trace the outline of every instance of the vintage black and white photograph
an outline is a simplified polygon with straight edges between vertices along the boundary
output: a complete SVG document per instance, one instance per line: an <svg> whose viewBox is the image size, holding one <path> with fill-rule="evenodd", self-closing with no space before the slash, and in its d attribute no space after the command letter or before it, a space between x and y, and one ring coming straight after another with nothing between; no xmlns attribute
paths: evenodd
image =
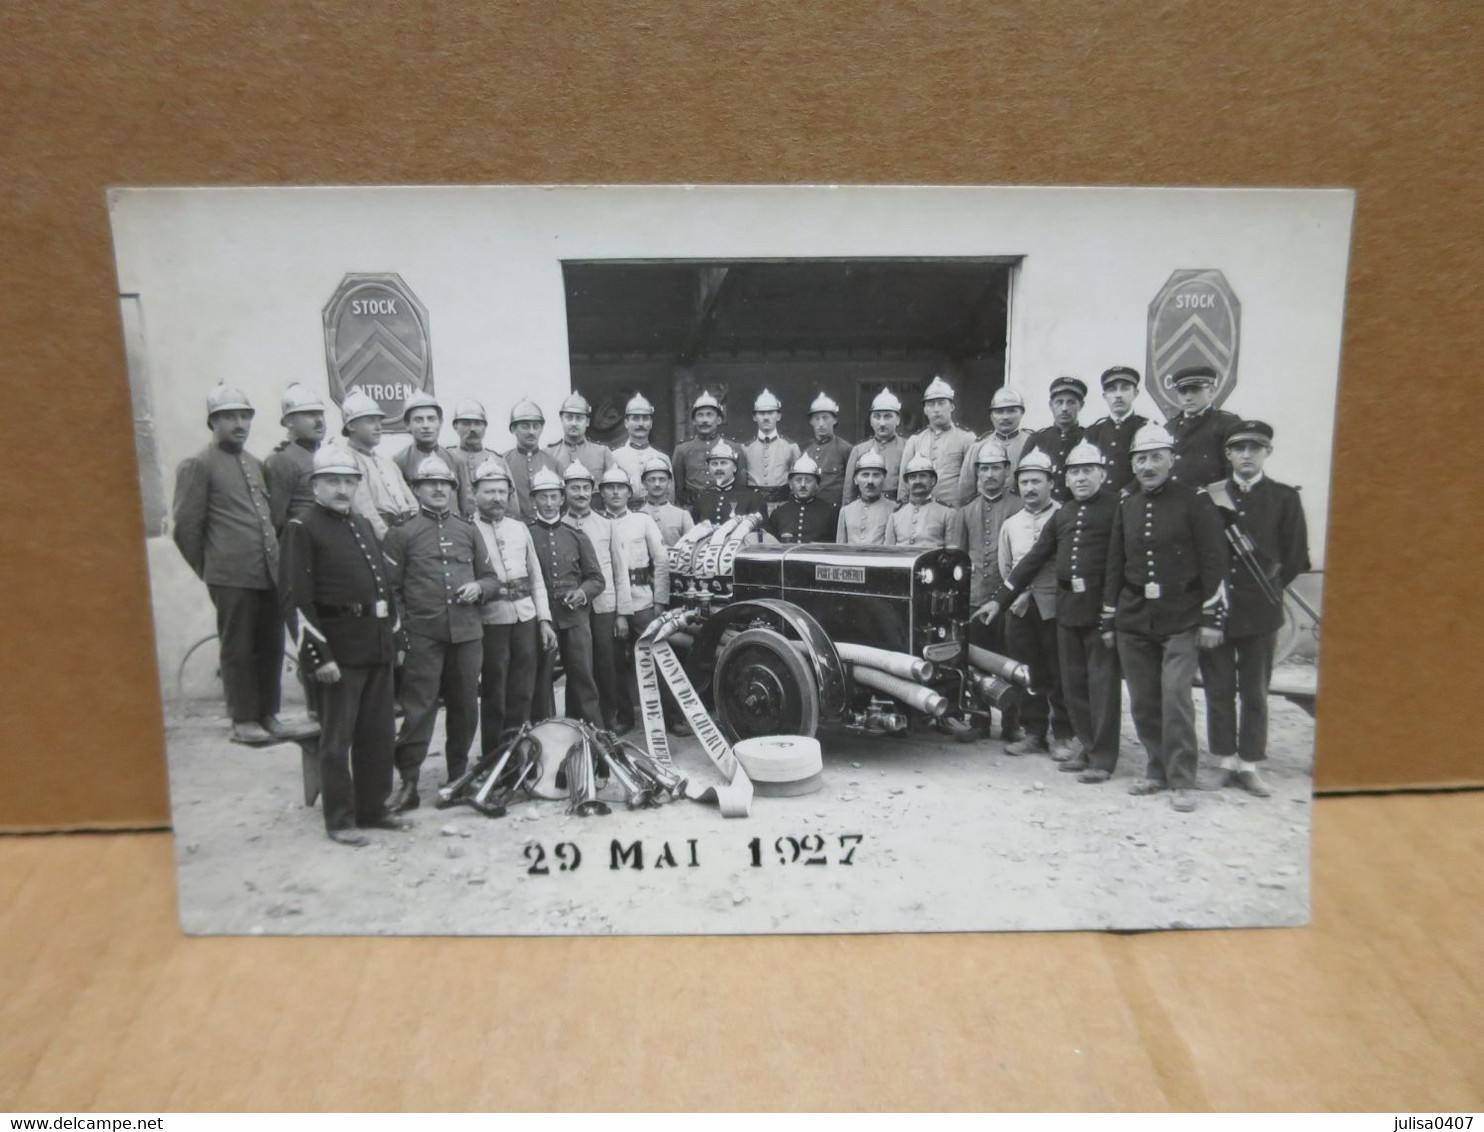
<svg viewBox="0 0 1484 1132"><path fill-rule="evenodd" d="M706 934L1257 927L1307 923L1315 715L1331 456L1353 194L1345 190L920 187L497 187L115 189L109 197L138 456L183 928L201 934Z"/></svg>

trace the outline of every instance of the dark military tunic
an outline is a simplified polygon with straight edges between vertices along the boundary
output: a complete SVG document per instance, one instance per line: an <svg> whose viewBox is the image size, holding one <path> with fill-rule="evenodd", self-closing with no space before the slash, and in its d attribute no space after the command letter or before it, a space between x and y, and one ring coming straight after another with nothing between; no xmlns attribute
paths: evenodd
<svg viewBox="0 0 1484 1132"><path fill-rule="evenodd" d="M538 447L529 452L523 452L516 446L504 453L503 458L514 485L512 501L518 501L520 515L524 521L534 522L536 511L531 496L531 482L536 473L545 468L553 471L560 479L565 469L557 466L557 460L547 451ZM513 508L509 513L515 515Z"/></svg>
<svg viewBox="0 0 1484 1132"><path fill-rule="evenodd" d="M606 586L593 542L580 530L559 518L550 523L538 517L529 526L549 598L559 653L566 676L565 714L600 726L604 723L594 669L592 605ZM544 718L555 715L552 657L544 653L539 663L533 707L536 717ZM587 600L574 608L567 605L566 596L579 590Z"/></svg>
<svg viewBox="0 0 1484 1132"><path fill-rule="evenodd" d="M874 452L881 456L886 466L882 489L882 495L896 502L899 496L899 477L906 441L900 436L895 436L884 444L880 443L873 436L851 448L844 473L843 498L847 504L860 497L859 487L854 478L858 462L867 452Z"/></svg>
<svg viewBox="0 0 1484 1132"><path fill-rule="evenodd" d="M1118 508L1118 495L1107 488L1086 501L1072 500L1060 507L1044 527L1032 548L1025 554L992 598L1005 607L1027 588L1046 563L1054 561L1054 573L1057 584L1056 619L1061 624L1080 627L1099 625L1110 539Z"/></svg>
<svg viewBox="0 0 1484 1132"><path fill-rule="evenodd" d="M839 512L838 506L827 503L816 496L804 504L792 499L776 508L765 524L765 529L783 543L806 543L819 542L830 543L835 541Z"/></svg>
<svg viewBox="0 0 1484 1132"><path fill-rule="evenodd" d="M450 471L458 480L456 492L460 493L465 489L463 465L451 448L436 444L432 449L423 450L414 442L390 457L401 472L409 487L413 486L418 467L427 458L434 455L439 456Z"/></svg>
<svg viewBox="0 0 1484 1132"><path fill-rule="evenodd" d="M195 456L189 457L178 467L173 508L174 540L191 569L209 585L271 590L276 585L279 545L272 518L272 506L260 460L243 450L231 450L213 442Z"/></svg>
<svg viewBox="0 0 1484 1132"><path fill-rule="evenodd" d="M709 453L721 439L732 451L737 461L736 480L745 483L747 465L745 453L741 445L718 435L713 435L710 439L698 437L682 442L675 450L672 461L673 488L675 502L682 507L693 507L700 493L714 488L715 484L708 463Z"/></svg>
<svg viewBox="0 0 1484 1132"><path fill-rule="evenodd" d="M563 473L573 463L579 463L593 474L595 484L601 476L614 462L611 450L599 443L590 439L585 439L578 445L570 445L564 437L546 446L546 450L559 466L559 473Z"/></svg>
<svg viewBox="0 0 1484 1132"><path fill-rule="evenodd" d="M1159 639L1198 627L1222 628L1225 612L1223 596L1228 575L1228 548L1217 509L1205 492L1169 480L1152 491L1142 488L1120 499L1110 539L1103 593L1104 626Z"/></svg>
<svg viewBox="0 0 1484 1132"><path fill-rule="evenodd" d="M1211 486L1211 496L1235 503L1236 511L1220 510L1223 517L1236 522L1255 544L1259 561L1268 568L1268 576L1280 592L1300 574L1310 569L1306 522L1298 490L1263 476L1244 493L1235 477ZM1229 595L1230 610L1226 622L1227 635L1234 638L1276 632L1284 623L1283 606L1267 602L1247 568L1234 560L1230 566Z"/></svg>
<svg viewBox="0 0 1484 1132"><path fill-rule="evenodd" d="M1064 502L1072 498L1065 482L1064 472L1066 460L1074 446L1084 438L1084 429L1080 424L1074 423L1064 431L1053 425L1034 432L1025 445L1017 462L1017 466L1033 451L1044 451L1053 462L1052 483L1052 498L1058 502Z"/></svg>
<svg viewBox="0 0 1484 1132"><path fill-rule="evenodd" d="M698 492L690 512L697 523L709 521L718 525L728 521L736 515L756 513L767 516L767 505L761 494L735 480L727 488L719 490L713 487Z"/></svg>
<svg viewBox="0 0 1484 1132"><path fill-rule="evenodd" d="M501 468L508 470L505 458L493 450L485 448L472 452L461 446L451 451L456 463L453 469L459 481L458 510L461 515L472 520L477 512L474 502L475 473L487 461L492 461ZM520 521L523 514L518 496L515 490L512 476L512 492L506 511L506 516Z"/></svg>
<svg viewBox="0 0 1484 1132"><path fill-rule="evenodd" d="M450 512L438 513L423 508L407 522L388 531L383 547L390 582L403 610L403 627L409 632L450 644L481 640L483 632L479 605L456 602L457 591L468 582L478 582L484 601L496 596L500 586L484 543L473 524Z"/></svg>
<svg viewBox="0 0 1484 1132"><path fill-rule="evenodd" d="M853 450L851 445L836 434L828 441L821 443L816 440L803 447L803 454L809 456L820 468L820 482L817 495L824 502L838 507L842 502L845 480L845 469Z"/></svg>
<svg viewBox="0 0 1484 1132"><path fill-rule="evenodd" d="M1084 433L1084 439L1098 447L1105 460L1108 474L1107 482L1115 492L1127 487L1134 488L1130 448L1134 437L1140 427L1148 423L1148 419L1136 413L1130 413L1120 421L1116 421L1110 416L1105 416L1087 428Z"/></svg>
<svg viewBox="0 0 1484 1132"><path fill-rule="evenodd" d="M1229 476L1231 468L1225 454L1226 439L1241 422L1241 418L1225 410L1209 407L1192 416L1179 413L1165 424L1174 441L1172 480L1196 488Z"/></svg>
<svg viewBox="0 0 1484 1132"><path fill-rule="evenodd" d="M264 474L271 502L270 511L276 529L281 535L286 521L316 505L310 480L313 469L314 454L319 446L318 442L297 440L283 440L264 461Z"/></svg>

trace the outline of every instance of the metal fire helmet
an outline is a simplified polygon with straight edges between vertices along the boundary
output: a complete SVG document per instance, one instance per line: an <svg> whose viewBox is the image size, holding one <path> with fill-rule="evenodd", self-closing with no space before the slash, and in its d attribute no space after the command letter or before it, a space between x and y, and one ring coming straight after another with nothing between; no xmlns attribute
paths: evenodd
<svg viewBox="0 0 1484 1132"><path fill-rule="evenodd" d="M327 409L322 398L302 384L297 382L289 385L284 391L281 402L281 424L285 423L290 414L301 412L322 412Z"/></svg>
<svg viewBox="0 0 1484 1132"><path fill-rule="evenodd" d="M373 416L384 419L385 414L376 401L361 389L353 389L342 399L341 408L343 423L347 426L355 420L365 417Z"/></svg>
<svg viewBox="0 0 1484 1132"><path fill-rule="evenodd" d="M765 388L754 401L753 413L776 411L781 411L782 405L778 398Z"/></svg>
<svg viewBox="0 0 1484 1132"><path fill-rule="evenodd" d="M603 474L599 482L601 487L612 484L620 484L628 488L632 491L633 485L628 473L619 465L613 463Z"/></svg>
<svg viewBox="0 0 1484 1132"><path fill-rule="evenodd" d="M1022 394L1017 390L1008 386L1002 386L993 393L990 405L991 409L1013 408L1026 409L1026 403Z"/></svg>
<svg viewBox="0 0 1484 1132"><path fill-rule="evenodd" d="M714 395L708 392L704 392L697 397L692 406L691 411L692 417L700 409L709 408L714 410L720 414L724 415L724 411L720 402Z"/></svg>
<svg viewBox="0 0 1484 1132"><path fill-rule="evenodd" d="M563 481L552 468L542 467L533 475L530 486L532 494L545 490L554 490L561 491L563 487Z"/></svg>
<svg viewBox="0 0 1484 1132"><path fill-rule="evenodd" d="M241 410L256 413L246 395L241 389L223 384L218 384L209 391L206 402L208 424L212 415L217 412Z"/></svg>
<svg viewBox="0 0 1484 1132"><path fill-rule="evenodd" d="M838 419L840 408L837 402L826 394L820 393L810 405L809 412L810 416L817 413L825 412L835 415Z"/></svg>
<svg viewBox="0 0 1484 1132"><path fill-rule="evenodd" d="M641 479L655 472L662 472L668 477L672 477L672 471L669 461L661 455L655 454L644 461L641 468Z"/></svg>
<svg viewBox="0 0 1484 1132"><path fill-rule="evenodd" d="M655 412L654 406L642 394L636 393L627 403L624 411L626 416L653 416Z"/></svg>
<svg viewBox="0 0 1484 1132"><path fill-rule="evenodd" d="M544 425L545 420L543 411L536 402L528 398L524 398L517 402L510 412L509 425L512 430L517 423L524 421L533 421Z"/></svg>
<svg viewBox="0 0 1484 1132"><path fill-rule="evenodd" d="M314 453L311 476L330 475L349 475L361 477L362 472L352 453L338 444L322 444Z"/></svg>
<svg viewBox="0 0 1484 1132"><path fill-rule="evenodd" d="M591 416L591 407L587 399L577 392L573 392L560 404L559 413L567 413Z"/></svg>
<svg viewBox="0 0 1484 1132"><path fill-rule="evenodd" d="M883 389L873 400L870 407L871 412L888 412L901 413L902 405L900 399L887 388Z"/></svg>
<svg viewBox="0 0 1484 1132"><path fill-rule="evenodd" d="M983 441L978 447L975 458L975 467L990 465L1011 463L1008 449L1000 440L991 437Z"/></svg>
<svg viewBox="0 0 1484 1132"><path fill-rule="evenodd" d="M878 470L884 473L887 471L887 463L883 456L875 451L866 451L858 460L854 469L857 474L863 470Z"/></svg>
<svg viewBox="0 0 1484 1132"><path fill-rule="evenodd" d="M929 384L923 394L924 403L934 400L943 399L956 402L956 396L953 388L941 376L937 376Z"/></svg>
<svg viewBox="0 0 1484 1132"><path fill-rule="evenodd" d="M1063 467L1067 468L1083 465L1106 466L1106 461L1099 448L1094 443L1084 440L1074 446L1065 460Z"/></svg>
<svg viewBox="0 0 1484 1132"><path fill-rule="evenodd" d="M595 481L591 471L578 461L574 461L565 470L563 474L563 480L568 483L585 480L591 483Z"/></svg>
<svg viewBox="0 0 1484 1132"><path fill-rule="evenodd" d="M431 408L438 413L440 422L443 418L443 411L441 406L432 394L424 390L419 390L404 402L403 421L409 420L411 415L415 410L423 408Z"/></svg>
<svg viewBox="0 0 1484 1132"><path fill-rule="evenodd" d="M927 472L932 474L935 480L938 476L937 470L931 459L924 455L918 455L910 459L903 470L903 479L917 472Z"/></svg>
<svg viewBox="0 0 1484 1132"><path fill-rule="evenodd" d="M1016 468L1015 473L1017 480L1023 474L1029 472L1041 472L1049 478L1054 477L1055 466L1050 456L1046 453L1038 449L1022 456Z"/></svg>
<svg viewBox="0 0 1484 1132"><path fill-rule="evenodd" d="M737 464L737 455L730 445L724 440L720 440L707 452L707 460L713 460L724 459Z"/></svg>
<svg viewBox="0 0 1484 1132"><path fill-rule="evenodd" d="M1174 441L1169 432L1160 424L1152 422L1139 428L1130 446L1130 454L1152 451L1160 449L1174 449Z"/></svg>
<svg viewBox="0 0 1484 1132"><path fill-rule="evenodd" d="M485 459L476 469L473 476L473 482L477 484L486 481L503 481L509 483L513 482L506 466L499 461L492 459Z"/></svg>
<svg viewBox="0 0 1484 1132"><path fill-rule="evenodd" d="M808 454L802 454L795 462L789 472L789 476L798 475L809 475L817 479L821 478L821 471L817 463Z"/></svg>
<svg viewBox="0 0 1484 1132"><path fill-rule="evenodd" d="M457 403L452 420L456 421L463 420L471 420L487 424L488 418L484 406L476 399L466 399Z"/></svg>
<svg viewBox="0 0 1484 1132"><path fill-rule="evenodd" d="M417 466L412 482L416 483L432 481L443 481L457 485L457 478L453 472L439 455L435 454L423 459Z"/></svg>

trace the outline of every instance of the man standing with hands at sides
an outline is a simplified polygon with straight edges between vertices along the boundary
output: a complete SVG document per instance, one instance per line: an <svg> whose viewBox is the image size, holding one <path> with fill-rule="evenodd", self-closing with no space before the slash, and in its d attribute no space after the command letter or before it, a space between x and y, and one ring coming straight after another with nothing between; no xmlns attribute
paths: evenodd
<svg viewBox="0 0 1484 1132"><path fill-rule="evenodd" d="M882 455L874 451L865 451L855 460L854 474L858 496L840 510L835 542L846 545L885 545L887 525L897 506L896 501L885 496L883 489L889 465Z"/></svg>
<svg viewBox="0 0 1484 1132"><path fill-rule="evenodd" d="M1148 795L1171 789L1173 809L1187 813L1196 807L1197 744L1192 689L1200 651L1221 645L1226 611L1228 552L1218 511L1207 494L1172 480L1173 440L1163 427L1152 423L1141 428L1132 445L1133 467L1139 489L1121 498L1110 539L1102 608L1103 643L1116 649L1129 690L1135 727L1148 755L1148 772L1128 789L1132 795Z"/></svg>
<svg viewBox="0 0 1484 1132"><path fill-rule="evenodd" d="M563 522L585 534L593 546L604 581L604 589L591 603L593 667L603 727L616 730L619 708L619 683L618 662L620 642L628 638L633 608L629 586L622 584L629 575L628 555L610 520L592 510L595 482L592 472L583 465L575 463L566 469L564 476L566 512ZM572 716L573 701L569 695L567 715Z"/></svg>
<svg viewBox="0 0 1484 1132"><path fill-rule="evenodd" d="M591 604L604 591L604 578L591 543L586 535L563 521L564 484L560 476L546 467L536 471L531 483L535 519L529 523L552 613L558 650L566 676L566 716L602 726L603 722L594 673ZM552 653L543 652L537 676L534 712L538 719L555 716Z"/></svg>
<svg viewBox="0 0 1484 1132"><path fill-rule="evenodd" d="M901 402L888 388L884 389L872 400L869 419L872 436L854 447L849 454L844 472L843 499L847 505L862 492L855 475L860 460L868 453L873 453L881 459L886 469L881 492L895 503L899 498L900 470L902 465L905 442L898 434L900 422Z"/></svg>
<svg viewBox="0 0 1484 1132"><path fill-rule="evenodd" d="M1138 393L1140 373L1132 367L1119 365L1105 370L1100 379L1104 398L1110 413L1086 428L1083 438L1098 448L1105 459L1109 486L1115 492L1135 489L1130 448L1137 431L1148 422L1147 418L1133 412L1133 405Z"/></svg>
<svg viewBox="0 0 1484 1132"><path fill-rule="evenodd" d="M1055 621L1057 584L1052 564L1048 560L1040 566L1010 607L1010 618L1006 626L1007 653L1030 667L1035 694L1025 697L1021 712L1025 738L1004 748L1007 755L1049 753L1056 762L1065 762L1074 756L1072 723L1063 698ZM1042 451L1026 452L1015 472L1023 507L1005 519L999 534L998 559L1000 578L1008 578L1030 552L1044 529L1053 522L1058 506L1052 498L1053 472L1050 457Z"/></svg>
<svg viewBox="0 0 1484 1132"><path fill-rule="evenodd" d="M415 489L414 480L423 462L430 456L437 455L446 467L457 477L455 494L449 506L457 513L458 497L463 487L463 481L459 474L461 465L453 451L439 443L444 416L441 406L430 392L418 391L404 402L403 418L413 442L393 457L409 487Z"/></svg>
<svg viewBox="0 0 1484 1132"><path fill-rule="evenodd" d="M388 580L399 607L408 640L400 688L404 719L394 755L401 784L387 807L395 814L416 808L420 802L418 790L421 767L426 759L441 696L446 708L446 766L449 782L463 775L476 729L483 632L479 603L499 595L501 588L482 540L473 525L453 512L458 479L443 458L437 454L427 457L413 472L413 488L421 506L418 515L389 531L382 548Z"/></svg>
<svg viewBox="0 0 1484 1132"><path fill-rule="evenodd" d="M668 468L669 460L651 446L650 440L654 419L654 406L641 394L636 393L627 403L625 409L625 427L628 435L624 443L612 451L612 457L615 465L624 470L634 491L630 503L636 510L640 502L640 489L644 466L654 458L665 460ZM666 491L670 487L667 480Z"/></svg>
<svg viewBox="0 0 1484 1132"><path fill-rule="evenodd" d="M342 431L361 476L353 501L353 508L371 523L378 540L384 540L388 530L412 517L418 510L417 501L396 463L376 450L382 434L383 413L376 402L358 388L347 394L341 404L343 423Z"/></svg>
<svg viewBox="0 0 1484 1132"><path fill-rule="evenodd" d="M954 507L960 504L960 480L965 460L976 441L974 434L954 424L955 396L953 388L941 377L935 377L924 392L924 409L929 425L909 440L904 447L902 462L902 477L905 481L907 464L922 456L930 462L936 478L931 498L940 503Z"/></svg>
<svg viewBox="0 0 1484 1132"><path fill-rule="evenodd" d="M777 397L766 389L755 399L753 417L758 430L755 438L743 447L746 485L764 498L769 514L788 497L788 474L800 453L797 445L780 435L777 429L782 407Z"/></svg>
<svg viewBox="0 0 1484 1132"><path fill-rule="evenodd" d="M459 446L452 451L456 464L455 471L459 478L459 514L472 520L476 514L474 474L482 465L492 460L503 467L505 461L497 452L484 446L484 440L488 426L488 418L482 403L473 399L465 399L455 406L452 425L460 440ZM505 510L510 517L518 520L522 517L517 500Z"/></svg>
<svg viewBox="0 0 1484 1132"><path fill-rule="evenodd" d="M1011 467L1010 457L1004 445L995 436L977 443L973 451L977 496L958 512L959 542L971 557L970 606L977 611L990 599L1003 580L999 565L1000 533L1006 519L1023 508L1022 498L1010 492L1008 485ZM968 624L969 643L1002 655L1008 654L1004 621L973 618ZM1011 704L1001 711L1001 738L1007 743L1021 739L1018 705Z"/></svg>
<svg viewBox="0 0 1484 1132"><path fill-rule="evenodd" d="M641 480L644 492L644 500L639 510L654 520L666 547L672 546L695 525L690 513L670 502L672 475L670 461L657 451L643 464Z"/></svg>
<svg viewBox="0 0 1484 1132"><path fill-rule="evenodd" d="M845 467L853 450L851 445L835 434L839 413L839 405L830 397L821 393L810 406L809 421L814 439L802 450L802 454L809 457L819 469L819 488L817 494L820 500L838 510L843 500Z"/></svg>
<svg viewBox="0 0 1484 1132"><path fill-rule="evenodd" d="M613 464L613 454L607 447L588 438L587 433L591 417L590 403L579 393L573 392L560 404L559 415L563 434L560 439L547 446L547 450L564 474L574 463L582 465L595 475L600 475Z"/></svg>
<svg viewBox="0 0 1484 1132"><path fill-rule="evenodd" d="M838 526L838 507L824 502L817 493L821 479L820 471L808 454L800 456L789 475L790 500L777 508L767 520L764 528L782 543L832 542Z"/></svg>
<svg viewBox="0 0 1484 1132"><path fill-rule="evenodd" d="M734 446L723 438L718 440L708 456L709 473L713 486L698 492L691 513L696 523L709 522L719 525L738 515L757 514L766 518L767 506L762 496L752 489L741 484L737 476L737 459Z"/></svg>
<svg viewBox="0 0 1484 1132"><path fill-rule="evenodd" d="M1206 488L1228 528L1246 535L1255 549L1250 559L1233 561L1230 568L1230 606L1223 643L1201 652L1200 665L1206 695L1209 746L1221 765L1218 787L1234 785L1260 798L1271 794L1258 772L1267 755L1268 695L1277 633L1284 624L1282 592L1298 575L1310 569L1305 518L1297 489L1265 477L1264 465L1272 450L1273 428L1262 421L1244 421L1227 438L1225 453L1233 469L1232 476ZM1269 590L1280 599L1272 602L1251 572L1254 566L1265 573Z"/></svg>
<svg viewBox="0 0 1484 1132"><path fill-rule="evenodd" d="M242 390L219 384L208 393L206 422L213 439L201 452L182 461L177 471L173 509L175 543L191 569L206 583L216 614L221 670L233 741L250 745L295 738L299 733L279 722L284 625L278 610L277 585L280 549L261 461L244 450L255 412Z"/></svg>
<svg viewBox="0 0 1484 1132"><path fill-rule="evenodd" d="M889 519L885 534L885 545L911 546L924 548L961 547L961 533L957 512L932 498L937 474L930 457L919 455L910 459L903 469L902 479L909 494L908 502L899 507Z"/></svg>
<svg viewBox="0 0 1484 1132"><path fill-rule="evenodd" d="M393 670L396 657L396 614L379 547L370 522L351 507L362 474L350 451L327 445L314 454L310 483L315 502L289 520L284 531L280 591L282 612L296 646L300 667L316 683L320 722L318 756L323 815L328 837L337 843L360 847L368 842L358 828L406 830L410 824L387 814L386 801L392 787L394 724Z"/></svg>
<svg viewBox="0 0 1484 1132"><path fill-rule="evenodd" d="M1230 470L1225 451L1227 437L1242 422L1235 414L1213 407L1218 376L1212 366L1196 365L1177 370L1170 379L1182 410L1168 421L1166 426L1175 443L1171 476L1175 482L1197 488L1229 476Z"/></svg>
<svg viewBox="0 0 1484 1132"><path fill-rule="evenodd" d="M724 438L720 431L724 418L720 402L713 394L703 392L696 399L691 409L694 437L678 445L673 455L674 502L683 508L693 509L700 494L715 487L709 456L719 441L732 449L732 475L746 465L742 445Z"/></svg>
<svg viewBox="0 0 1484 1132"><path fill-rule="evenodd" d="M512 486L504 461L489 459L473 471L476 510L475 527L484 544L500 587L496 597L482 605L482 660L479 683L481 750L485 755L495 749L503 732L530 720L540 657L557 648L551 610L531 530L506 513Z"/></svg>
<svg viewBox="0 0 1484 1132"><path fill-rule="evenodd" d="M978 492L976 469L970 462L975 460L982 447L982 442L992 439L999 442L1007 456L1009 481L1005 487L1012 495L1017 493L1012 475L1021 455L1033 433L1021 427L1025 409L1024 397L1018 391L1004 385L992 395L990 412L993 425L991 430L980 438L981 443L970 447L961 472L960 495L965 503L970 502Z"/></svg>
<svg viewBox="0 0 1484 1132"><path fill-rule="evenodd" d="M1094 784L1108 781L1117 765L1121 711L1120 675L1116 651L1103 644L1100 627L1101 604L1109 540L1118 509L1118 493L1106 487L1106 473L1101 452L1085 440L1070 452L1065 473L1073 499L1058 509L1029 551L973 618L992 625L1002 608L1015 602L1047 566L1053 566L1057 589L1055 615L1062 692L1081 751L1058 769L1079 775L1079 782Z"/></svg>
<svg viewBox="0 0 1484 1132"><path fill-rule="evenodd" d="M322 444L326 433L325 406L321 398L301 384L293 383L285 390L282 400L281 422L288 435L264 461L264 476L271 503L275 529L281 534L288 519L312 507L316 499L310 482L314 464L314 455Z"/></svg>
<svg viewBox="0 0 1484 1132"><path fill-rule="evenodd" d="M540 440L544 427L544 415L539 405L529 399L521 399L510 411L509 429L517 443L502 456L511 477L514 492L513 499L523 521L529 522L535 513L532 497L532 481L538 471L546 469L554 473L559 481L563 468L550 453L540 447Z"/></svg>
<svg viewBox="0 0 1484 1132"><path fill-rule="evenodd" d="M1022 452L1022 459L1033 451L1043 451L1051 461L1052 487L1052 499L1059 503L1069 498L1070 494L1062 477L1066 459L1073 447L1083 439L1084 431L1077 419L1086 400L1087 386L1079 378L1064 376L1057 378L1051 383L1049 401L1053 419L1052 425L1033 433Z"/></svg>
<svg viewBox="0 0 1484 1132"><path fill-rule="evenodd" d="M627 475L621 467L615 466L604 473L599 488L605 509L604 516L612 525L614 542L622 548L628 568L626 577L616 579L618 586L627 588L632 608L627 636L617 643L618 665L616 729L620 734L633 728L639 701L634 665L633 644L669 601L669 568L665 545L658 527L649 515L629 509L632 490Z"/></svg>

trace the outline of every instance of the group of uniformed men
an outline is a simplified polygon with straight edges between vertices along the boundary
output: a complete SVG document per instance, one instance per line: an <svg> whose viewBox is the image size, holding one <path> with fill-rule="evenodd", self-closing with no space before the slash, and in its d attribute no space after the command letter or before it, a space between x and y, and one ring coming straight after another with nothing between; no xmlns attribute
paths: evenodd
<svg viewBox="0 0 1484 1132"><path fill-rule="evenodd" d="M1281 615L1233 565L1222 521L1245 530L1281 587L1309 566L1298 492L1263 475L1273 429L1211 407L1216 374L1199 366L1174 375L1182 411L1163 427L1131 412L1141 376L1119 365L1101 375L1110 414L1085 429L1077 421L1088 391L1078 378L1058 378L1049 389L1053 425L1034 433L1021 428L1025 399L1008 387L993 394L990 432L978 437L954 423L955 392L940 376L923 393L927 427L907 440L898 435L902 402L886 389L870 405L871 437L853 446L835 433L840 406L823 394L809 408L813 440L803 448L778 433L781 403L766 389L754 403L755 436L744 445L724 437L721 401L705 392L692 405L693 435L667 457L649 445L655 409L642 395L625 405L626 440L613 450L587 437L591 406L575 392L560 405L561 439L543 447L544 413L524 399L509 414L514 446L500 454L484 445L489 418L479 401L460 401L452 415L459 446L442 447L443 409L430 393L408 398L403 417L413 442L392 458L377 452L384 414L366 394L352 390L341 403L345 444L324 444L326 404L302 384L288 387L281 406L286 438L262 463L244 450L254 411L243 392L222 384L207 397L212 443L178 469L174 538L214 601L233 740L254 745L296 735L277 718L284 625L291 633L319 727L325 823L332 840L362 845L361 827L406 828L396 815L419 805L419 778L441 702L445 710L448 778L462 775L477 730L486 751L513 725L556 714L552 683L555 655L566 670L565 715L622 731L636 723L632 644L670 599L666 550L697 522L756 512L777 541L964 548L973 560L971 640L1029 664L1038 693L1000 720L1007 754L1047 753L1089 784L1108 780L1117 761L1122 679L1128 681L1136 727L1150 761L1131 793L1172 790L1176 809L1193 809L1197 749L1190 687L1199 666L1207 689L1209 742L1227 784L1266 795L1257 765L1266 755L1266 692Z"/></svg>

